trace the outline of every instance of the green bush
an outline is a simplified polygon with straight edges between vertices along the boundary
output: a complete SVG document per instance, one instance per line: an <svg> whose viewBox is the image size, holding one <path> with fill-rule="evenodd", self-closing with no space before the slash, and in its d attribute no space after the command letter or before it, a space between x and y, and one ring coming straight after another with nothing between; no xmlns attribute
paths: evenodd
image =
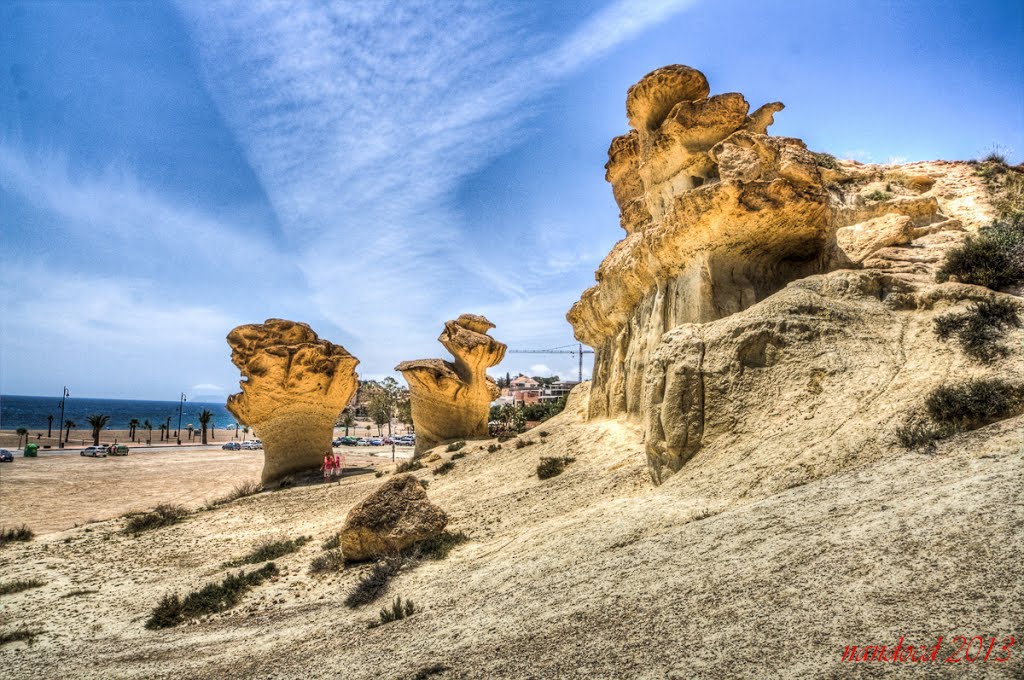
<svg viewBox="0 0 1024 680"><path fill-rule="evenodd" d="M892 194L878 190L876 190L864 196L866 199L872 201L882 201L887 200L892 197Z"/></svg>
<svg viewBox="0 0 1024 680"><path fill-rule="evenodd" d="M455 463L451 461L447 461L437 466L437 467L432 470L432 475L445 475L455 467Z"/></svg>
<svg viewBox="0 0 1024 680"><path fill-rule="evenodd" d="M249 573L242 571L237 574L229 574L219 583L210 584L197 591L190 592L183 600L176 593L164 597L153 611L145 626L150 629L173 627L189 619L226 610L236 605L247 590L278 574L278 569L272 561L257 570Z"/></svg>
<svg viewBox="0 0 1024 680"><path fill-rule="evenodd" d="M398 574L404 565L404 561L400 558L389 558L375 563L367 574L362 577L347 596L343 604L351 609L373 602L385 593L391 580Z"/></svg>
<svg viewBox="0 0 1024 680"><path fill-rule="evenodd" d="M983 177L991 194L996 214L994 224L982 229L977 237L969 238L964 246L950 250L937 275L937 281L944 282L954 275L962 282L994 288L1003 288L1024 282L1024 173L1008 168L1000 158L989 158L975 173Z"/></svg>
<svg viewBox="0 0 1024 680"><path fill-rule="evenodd" d="M824 152L811 152L811 155L814 159L815 164L820 167L835 170L839 170L840 166L835 156Z"/></svg>
<svg viewBox="0 0 1024 680"><path fill-rule="evenodd" d="M497 444L490 444L487 448L488 453L493 453L501 449L501 446Z"/></svg>
<svg viewBox="0 0 1024 680"><path fill-rule="evenodd" d="M938 338L945 341L954 336L963 350L968 356L983 362L988 362L1008 354L1008 349L999 342L1006 330L1012 327L1021 327L1021 322L1016 305L1007 299L986 299L971 304L966 312L946 314L935 319L934 329Z"/></svg>
<svg viewBox="0 0 1024 680"><path fill-rule="evenodd" d="M403 557L410 560L428 559L433 560L444 560L454 547L470 540L468 535L461 531L457 532L443 531L441 533L417 543L403 551Z"/></svg>
<svg viewBox="0 0 1024 680"><path fill-rule="evenodd" d="M37 579L19 579L14 581L0 583L0 595L12 594L43 586L46 583Z"/></svg>
<svg viewBox="0 0 1024 680"><path fill-rule="evenodd" d="M450 444L446 447L446 452L455 452L460 450L466 446L466 441L458 441Z"/></svg>
<svg viewBox="0 0 1024 680"><path fill-rule="evenodd" d="M0 546L12 542L25 542L29 541L34 537L34 533L24 524L16 528L0 528Z"/></svg>
<svg viewBox="0 0 1024 680"><path fill-rule="evenodd" d="M188 510L181 505L173 504L160 504L151 511L143 513L134 513L126 516L128 520L124 528L125 533L135 534L178 523L189 514Z"/></svg>
<svg viewBox="0 0 1024 680"><path fill-rule="evenodd" d="M397 464L396 473L402 473L415 471L423 468L424 466L420 460L416 459Z"/></svg>
<svg viewBox="0 0 1024 680"><path fill-rule="evenodd" d="M403 603L400 596L397 596L390 609L386 607L380 610L380 621L371 623L369 627L373 628L391 622L409 617L415 613L415 605L410 599Z"/></svg>
<svg viewBox="0 0 1024 680"><path fill-rule="evenodd" d="M465 452L460 452L452 455L451 458L452 461L460 459L465 457L468 454Z"/></svg>
<svg viewBox="0 0 1024 680"><path fill-rule="evenodd" d="M949 429L937 425L929 421L918 418L910 418L895 428L895 435L898 442L903 448L910 450L923 450L927 452L935 451L935 442L950 434Z"/></svg>
<svg viewBox="0 0 1024 680"><path fill-rule="evenodd" d="M308 570L310 574L316 574L331 573L339 571L344 568L345 562L342 551L338 549L329 549L324 552L313 559Z"/></svg>
<svg viewBox="0 0 1024 680"><path fill-rule="evenodd" d="M936 388L926 397L926 405L929 415L936 423L950 427L957 431L965 431L974 429L1010 416L1020 409L1024 390L1004 380L996 378L970 380L952 385Z"/></svg>
<svg viewBox="0 0 1024 680"><path fill-rule="evenodd" d="M537 467L537 475L540 480L551 478L561 474L567 465L575 461L575 458L569 457L542 457Z"/></svg>
<svg viewBox="0 0 1024 680"><path fill-rule="evenodd" d="M224 567L236 567L248 564L256 564L281 557L296 551L311 539L301 536L295 539L288 539L268 540L263 542L246 555L224 563Z"/></svg>
<svg viewBox="0 0 1024 680"><path fill-rule="evenodd" d="M207 509L211 509L218 506L226 504L238 499L250 496L263 491L263 487L259 482L253 481L246 481L235 486L231 492L225 496L215 500L207 504Z"/></svg>
<svg viewBox="0 0 1024 680"><path fill-rule="evenodd" d="M321 550L327 551L335 549L340 547L340 533L336 533L331 535L328 539L321 544Z"/></svg>

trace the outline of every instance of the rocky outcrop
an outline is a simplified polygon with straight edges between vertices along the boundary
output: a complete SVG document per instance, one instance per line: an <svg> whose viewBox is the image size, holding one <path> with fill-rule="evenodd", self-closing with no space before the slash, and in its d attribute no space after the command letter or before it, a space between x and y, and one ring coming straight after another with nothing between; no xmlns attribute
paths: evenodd
<svg viewBox="0 0 1024 680"><path fill-rule="evenodd" d="M811 339L792 335L814 324L773 316L774 331L740 328L752 306L781 295L779 303L801 294L785 287L839 269L873 271L845 281L855 288L916 289L929 284L942 257L991 214L984 187L967 164L939 162L909 164L904 170L893 166L870 166L809 152L801 140L766 135L782 103L770 102L751 113L744 97L736 92L710 96L706 78L692 68L677 65L654 70L628 91L627 115L632 131L611 141L606 169L626 235L597 268L595 286L587 290L567 315L578 339L596 349L588 413L590 417L625 416L643 420L652 476L658 483L702 448L717 415L739 400L731 390L737 375L771 365L781 350ZM728 327L731 335L709 345L708 329ZM712 375L722 375L729 390L706 379L713 364ZM827 321L809 333L832 333ZM892 304L903 297L882 295Z"/></svg>
<svg viewBox="0 0 1024 680"><path fill-rule="evenodd" d="M692 475L712 466L721 469L744 466L746 460L766 461L759 449L792 452L776 469L743 475L778 490L833 473L844 467L866 464L894 450L894 430L903 418L924 412L924 396L952 378L1024 376L1024 354L1017 349L995 362L980 364L940 341L933 330L936 317L974 301L999 295L978 287L959 284L918 283L908 277L877 272L845 270L802 279L743 312L706 324L685 324L667 333L647 364L644 388L645 442L650 473L655 483L662 483L699 454Z"/></svg>
<svg viewBox="0 0 1024 680"><path fill-rule="evenodd" d="M489 435L487 425L490 403L500 394L496 384L486 373L488 368L499 363L504 357L506 346L489 336L488 331L495 326L482 316L464 313L457 320L445 322L445 327L438 339L454 357L454 363L437 358L402 362L394 369L402 372L409 385L413 421L416 433L416 455L444 441Z"/></svg>
<svg viewBox="0 0 1024 680"><path fill-rule="evenodd" d="M355 392L358 380L353 368L360 362L342 347L321 339L307 324L279 319L268 319L264 323L238 326L226 337L232 351L231 360L242 372L241 393L228 397L227 408L243 424L253 427L262 439L265 459L262 477L264 483L272 482L292 473L319 467L326 451L330 450L334 423Z"/></svg>
<svg viewBox="0 0 1024 680"><path fill-rule="evenodd" d="M425 490L419 480L412 475L404 474L390 479L349 511L340 535L342 553L346 561L361 561L396 555L409 546L437 535L444 529L448 521L446 513L429 501Z"/></svg>
<svg viewBox="0 0 1024 680"><path fill-rule="evenodd" d="M710 96L705 76L687 66L671 66L652 72L629 90L626 110L633 131L612 141L606 175L621 211L620 221L628 236L614 247L597 271L598 285L586 291L567 316L579 340L595 348L594 382L590 405L591 416L640 415L644 366L665 332L683 323L709 321L743 310L784 286L788 281L824 270L832 232L828 196L813 156L799 139L769 137L764 133L783 104L769 103L750 114L748 102L738 92Z"/></svg>

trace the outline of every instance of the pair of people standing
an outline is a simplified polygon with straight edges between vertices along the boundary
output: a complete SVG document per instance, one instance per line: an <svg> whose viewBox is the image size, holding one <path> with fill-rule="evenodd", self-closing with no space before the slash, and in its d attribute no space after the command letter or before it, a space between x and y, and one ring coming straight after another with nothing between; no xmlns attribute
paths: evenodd
<svg viewBox="0 0 1024 680"><path fill-rule="evenodd" d="M325 481L329 481L331 477L338 477L340 479L343 474L345 462L343 454L336 454L332 451L325 453L322 469Z"/></svg>

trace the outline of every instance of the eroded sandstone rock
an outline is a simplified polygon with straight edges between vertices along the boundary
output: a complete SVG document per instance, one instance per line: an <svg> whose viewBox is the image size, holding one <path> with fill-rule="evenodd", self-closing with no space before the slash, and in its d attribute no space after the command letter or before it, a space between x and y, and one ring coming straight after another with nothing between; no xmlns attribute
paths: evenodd
<svg viewBox="0 0 1024 680"><path fill-rule="evenodd" d="M426 492L419 480L413 475L403 474L390 479L349 511L340 535L342 553L346 561L361 561L395 555L414 544L436 535L443 531L448 521L446 513L428 500Z"/></svg>
<svg viewBox="0 0 1024 680"><path fill-rule="evenodd" d="M631 88L627 97L627 113L632 131L612 141L606 175L620 208L620 221L627 234L604 260L596 273L598 284L584 293L567 315L579 340L595 348L595 370L590 405L591 416L640 414L644 366L665 332L683 323L710 321L747 308L797 278L826 269L832 232L828 197L814 158L799 139L769 137L764 132L784 105L772 101L748 116L749 105L740 93L710 96L704 75L686 66L670 66L653 72Z"/></svg>
<svg viewBox="0 0 1024 680"><path fill-rule="evenodd" d="M264 323L238 326L226 337L232 351L231 358L245 379L239 383L243 392L228 397L227 408L243 424L253 427L263 440L265 460L262 477L265 484L294 472L316 468L321 464L324 453L330 449L334 423L351 398L357 386L357 378L354 369L359 362L342 347L321 339L307 324L279 319L268 319Z"/></svg>
<svg viewBox="0 0 1024 680"><path fill-rule="evenodd" d="M402 362L394 369L402 372L409 385L413 420L416 433L416 454L421 453L446 440L488 436L487 423L490 403L500 394L496 384L486 373L488 367L501 363L507 346L488 335L488 330L495 326L480 315L463 314L457 320L445 322L445 327L438 339L454 357L454 363L437 358Z"/></svg>

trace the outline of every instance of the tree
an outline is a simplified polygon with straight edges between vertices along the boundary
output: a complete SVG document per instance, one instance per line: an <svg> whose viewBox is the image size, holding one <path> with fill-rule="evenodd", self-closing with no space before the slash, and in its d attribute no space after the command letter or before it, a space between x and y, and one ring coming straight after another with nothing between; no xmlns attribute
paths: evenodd
<svg viewBox="0 0 1024 680"><path fill-rule="evenodd" d="M18 436L18 442L17 446L19 449L22 445L22 438L24 437L26 446L27 445L29 432L27 428L20 427L16 429L16 433Z"/></svg>
<svg viewBox="0 0 1024 680"><path fill-rule="evenodd" d="M350 410L347 407L336 422L337 425L345 428L345 436L349 436L349 429L355 424L355 420Z"/></svg>
<svg viewBox="0 0 1024 680"><path fill-rule="evenodd" d="M71 420L65 420L64 425L66 429L65 443L70 436L70 430L77 426L75 422Z"/></svg>
<svg viewBox="0 0 1024 680"><path fill-rule="evenodd" d="M204 409L198 416L201 428L201 442L204 446L208 443L207 438L207 429L213 417L212 412Z"/></svg>
<svg viewBox="0 0 1024 680"><path fill-rule="evenodd" d="M49 415L47 416L48 424L48 428L47 439L51 438L52 434L52 424L54 417L53 415Z"/></svg>
<svg viewBox="0 0 1024 680"><path fill-rule="evenodd" d="M161 441L164 441L167 431L167 425L163 423L160 423L159 427L161 434Z"/></svg>
<svg viewBox="0 0 1024 680"><path fill-rule="evenodd" d="M513 434L521 432L524 429L526 420L522 407L515 404L506 404L499 407L493 407L491 410L491 420L495 422L494 429L494 434L500 434L504 433Z"/></svg>
<svg viewBox="0 0 1024 680"><path fill-rule="evenodd" d="M88 417L87 421L92 428L93 446L99 446L100 435L102 428L106 426L111 417L107 415L96 414Z"/></svg>
<svg viewBox="0 0 1024 680"><path fill-rule="evenodd" d="M404 397L399 400L396 411L398 420L406 426L407 430L413 429L412 406L411 399L407 397Z"/></svg>
<svg viewBox="0 0 1024 680"><path fill-rule="evenodd" d="M189 436L189 441L192 441L193 437L194 430L194 426L190 423L189 423L186 428L188 430Z"/></svg>
<svg viewBox="0 0 1024 680"><path fill-rule="evenodd" d="M140 423L138 419L133 419L129 421L130 434L130 438L134 443L135 439L136 429L139 427Z"/></svg>
<svg viewBox="0 0 1024 680"><path fill-rule="evenodd" d="M370 416L378 427L379 434L384 422L388 425L389 436L393 435L391 423L402 394L401 388L394 378L388 377L379 383L370 403Z"/></svg>
<svg viewBox="0 0 1024 680"><path fill-rule="evenodd" d="M241 431L242 429L242 433L243 443L245 440L246 436L249 432L249 427L247 426L242 426Z"/></svg>
<svg viewBox="0 0 1024 680"><path fill-rule="evenodd" d="M152 438L152 431L153 427L150 421L147 419L142 423L142 427L148 430L148 435L147 444L151 444Z"/></svg>

